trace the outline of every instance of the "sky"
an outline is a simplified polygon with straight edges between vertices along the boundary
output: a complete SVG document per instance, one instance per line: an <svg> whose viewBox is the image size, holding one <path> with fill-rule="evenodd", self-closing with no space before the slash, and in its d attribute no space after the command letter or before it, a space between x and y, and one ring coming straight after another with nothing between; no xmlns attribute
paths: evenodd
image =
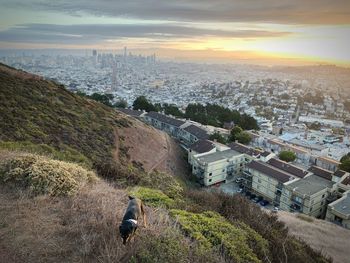
<svg viewBox="0 0 350 263"><path fill-rule="evenodd" d="M125 45L134 52L146 53L154 52L160 57L172 59L202 61L242 62L262 64L314 64L327 63L350 66L350 0L175 0L55 0L0 0L0 49L41 49L46 48L116 50L122 50Z"/></svg>

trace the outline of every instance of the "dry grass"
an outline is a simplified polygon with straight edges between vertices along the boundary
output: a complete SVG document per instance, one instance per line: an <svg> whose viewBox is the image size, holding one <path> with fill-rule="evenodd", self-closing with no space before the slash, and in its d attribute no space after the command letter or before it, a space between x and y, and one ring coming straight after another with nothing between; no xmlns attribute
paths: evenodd
<svg viewBox="0 0 350 263"><path fill-rule="evenodd" d="M279 214L279 220L283 221L289 229L289 233L303 240L313 248L321 251L325 254L332 257L335 263L340 263L349 262L350 241L350 231L346 229L325 221L324 220L312 219L312 221L308 220L301 219L296 215L289 213L280 211Z"/></svg>
<svg viewBox="0 0 350 263"><path fill-rule="evenodd" d="M93 185L86 186L74 196L62 197L37 196L32 198L25 192L16 191L0 185L0 257L10 255L18 262L142 262L163 262L164 257L168 258L167 262L202 262L203 256L200 251L196 252L196 244L183 236L175 222L171 220L167 212L163 210L146 207L149 228L139 227L135 241L127 247L123 246L118 231L118 226L124 214L128 201L127 192L112 187L102 180ZM206 262L225 262L220 256L213 254L213 258Z"/></svg>

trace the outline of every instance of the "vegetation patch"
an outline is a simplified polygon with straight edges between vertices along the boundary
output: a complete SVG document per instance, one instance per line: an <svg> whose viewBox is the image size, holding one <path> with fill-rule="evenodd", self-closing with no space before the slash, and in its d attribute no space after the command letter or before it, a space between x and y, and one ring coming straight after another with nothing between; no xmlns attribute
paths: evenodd
<svg viewBox="0 0 350 263"><path fill-rule="evenodd" d="M46 194L53 196L67 195L71 195L77 192L79 188L80 188L87 183L97 180L95 173L87 170L76 164L69 163L31 154L21 154L5 160L0 163L0 182L29 189L31 193L35 195Z"/></svg>
<svg viewBox="0 0 350 263"><path fill-rule="evenodd" d="M149 174L145 174L141 178L139 184L143 186L159 189L165 193L167 195L172 198L176 198L181 196L183 191L183 187L181 185L176 179L175 177L169 174L160 172L159 171L155 171Z"/></svg>
<svg viewBox="0 0 350 263"><path fill-rule="evenodd" d="M171 207L174 203L174 199L171 198L165 194L160 190L153 189L144 187L134 187L129 191L129 195L134 196L139 198L148 205L155 207L163 206L167 207Z"/></svg>
<svg viewBox="0 0 350 263"><path fill-rule="evenodd" d="M6 142L0 141L0 150L5 150L25 152L42 155L48 156L53 159L64 161L77 163L87 168L91 168L92 164L90 160L85 156L76 150L66 145L60 145L60 151L46 144L35 144L31 142L27 141L8 141Z"/></svg>
<svg viewBox="0 0 350 263"><path fill-rule="evenodd" d="M307 222L314 222L314 219L312 217L302 214L297 214L296 217Z"/></svg>
<svg viewBox="0 0 350 263"><path fill-rule="evenodd" d="M268 242L252 229L243 223L232 224L224 218L215 212L209 211L201 213L193 213L182 210L171 210L171 215L177 218L177 219L185 233L197 241L206 248L221 247L228 256L235 262L261 262L258 255L268 251ZM256 243L253 248L252 243Z"/></svg>

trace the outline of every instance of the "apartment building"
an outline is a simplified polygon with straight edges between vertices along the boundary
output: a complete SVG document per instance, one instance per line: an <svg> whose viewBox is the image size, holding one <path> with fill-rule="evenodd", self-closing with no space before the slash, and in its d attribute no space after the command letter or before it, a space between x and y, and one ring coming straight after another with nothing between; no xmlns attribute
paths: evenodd
<svg viewBox="0 0 350 263"><path fill-rule="evenodd" d="M341 198L328 205L327 213L326 216L326 220L342 226L348 229L350 229L350 192L346 192Z"/></svg>
<svg viewBox="0 0 350 263"><path fill-rule="evenodd" d="M335 191L334 184L336 183L319 176L312 174L298 180L286 184L284 190L283 188L281 199L282 201L280 206L282 210L293 212L297 212L319 218L324 218L328 202L327 199L331 193Z"/></svg>
<svg viewBox="0 0 350 263"><path fill-rule="evenodd" d="M246 165L244 173L247 177L251 177L251 190L277 206L279 206L280 202L280 198L285 184L294 180L297 180L297 177L291 174L277 168L269 164L259 160L255 160Z"/></svg>
<svg viewBox="0 0 350 263"><path fill-rule="evenodd" d="M245 155L231 149L226 149L228 150L218 151L202 155L197 155L193 156L192 163L192 172L198 179L201 184L208 186L222 182L224 182L229 178L241 173L242 169L243 169L245 160L244 156Z"/></svg>
<svg viewBox="0 0 350 263"><path fill-rule="evenodd" d="M214 142L207 140L198 140L198 141L193 144L192 144L188 150L188 162L192 168L193 162L194 155L199 157L199 156L207 154L216 152L217 150L216 146L214 143Z"/></svg>

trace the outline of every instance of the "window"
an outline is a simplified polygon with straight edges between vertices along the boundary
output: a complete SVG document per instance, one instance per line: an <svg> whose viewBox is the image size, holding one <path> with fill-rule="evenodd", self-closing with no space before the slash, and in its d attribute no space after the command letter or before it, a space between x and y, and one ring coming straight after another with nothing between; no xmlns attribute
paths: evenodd
<svg viewBox="0 0 350 263"><path fill-rule="evenodd" d="M225 169L223 169L222 172L225 172Z"/></svg>
<svg viewBox="0 0 350 263"><path fill-rule="evenodd" d="M212 176L212 173L209 173L209 176Z"/></svg>
<svg viewBox="0 0 350 263"><path fill-rule="evenodd" d="M318 211L322 212L322 208Z"/></svg>
<svg viewBox="0 0 350 263"><path fill-rule="evenodd" d="M323 194L322 197L323 199L325 196L325 194Z"/></svg>
<svg viewBox="0 0 350 263"><path fill-rule="evenodd" d="M198 168L194 166L195 167L193 167L195 171L196 169Z"/></svg>
<svg viewBox="0 0 350 263"><path fill-rule="evenodd" d="M312 211L312 207L310 207L310 213Z"/></svg>
<svg viewBox="0 0 350 263"><path fill-rule="evenodd" d="M209 179L209 182L212 182L212 179Z"/></svg>
<svg viewBox="0 0 350 263"><path fill-rule="evenodd" d="M322 200L321 205L323 205L323 201Z"/></svg>

